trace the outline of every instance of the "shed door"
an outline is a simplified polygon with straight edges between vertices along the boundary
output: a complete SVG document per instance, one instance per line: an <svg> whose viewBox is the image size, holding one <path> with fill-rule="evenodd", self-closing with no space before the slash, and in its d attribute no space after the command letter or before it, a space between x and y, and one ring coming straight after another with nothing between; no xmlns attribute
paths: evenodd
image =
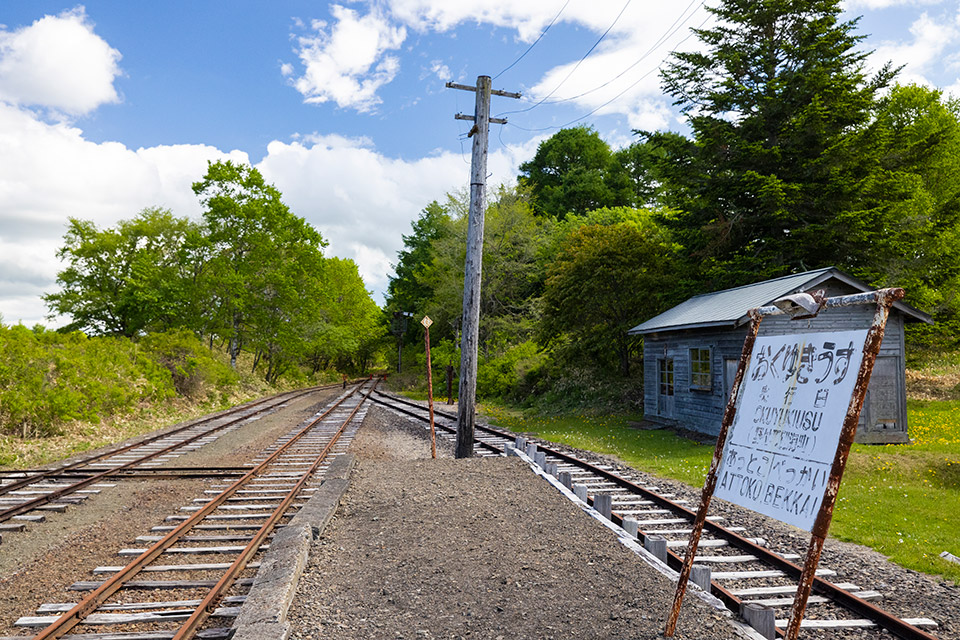
<svg viewBox="0 0 960 640"><path fill-rule="evenodd" d="M899 424L898 400L900 395L899 388L899 375L898 358L887 356L877 358L872 372L863 412L866 416L865 428L869 432L889 433L903 430L904 425Z"/></svg>
<svg viewBox="0 0 960 640"><path fill-rule="evenodd" d="M657 415L663 417L672 417L674 414L674 362L672 358L659 358L658 361L658 400Z"/></svg>

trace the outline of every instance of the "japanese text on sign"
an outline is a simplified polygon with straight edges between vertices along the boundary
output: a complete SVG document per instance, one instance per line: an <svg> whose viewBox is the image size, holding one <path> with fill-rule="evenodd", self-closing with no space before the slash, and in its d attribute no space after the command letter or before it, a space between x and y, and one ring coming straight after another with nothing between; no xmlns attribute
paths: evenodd
<svg viewBox="0 0 960 640"><path fill-rule="evenodd" d="M750 362L743 379L737 411L723 450L715 495L808 531L812 528L817 515L838 445L840 431L851 398L862 359L866 332L861 330L760 337L756 341Z"/></svg>

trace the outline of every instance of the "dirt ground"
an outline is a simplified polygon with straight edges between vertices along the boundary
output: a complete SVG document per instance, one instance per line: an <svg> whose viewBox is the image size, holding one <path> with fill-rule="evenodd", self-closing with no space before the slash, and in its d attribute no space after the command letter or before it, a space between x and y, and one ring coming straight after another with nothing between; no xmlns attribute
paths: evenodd
<svg viewBox="0 0 960 640"><path fill-rule="evenodd" d="M390 414L378 408L371 411L352 447L360 462L337 516L314 547L289 617L295 640L322 638L659 638L672 599L674 586L621 545L612 534L581 511L516 458L451 459L447 449L437 461L429 459L429 441L405 432ZM725 639L735 636L723 616L691 596L685 603L678 638Z"/></svg>
<svg viewBox="0 0 960 640"><path fill-rule="evenodd" d="M66 591L66 587L77 581L95 579L91 572L95 566L126 564L117 554L121 548L135 546L134 540L194 498L200 496L210 483L202 480L157 480L108 480L116 485L90 497L81 504L68 507L64 513L46 513L47 522L27 524L27 531L4 533L0 551L0 635L31 635L28 630L11 626L18 617L30 615L40 603L77 601L79 592ZM337 395L339 391L326 391L308 395L251 422L199 449L168 462L174 466L236 466L249 462L254 455Z"/></svg>

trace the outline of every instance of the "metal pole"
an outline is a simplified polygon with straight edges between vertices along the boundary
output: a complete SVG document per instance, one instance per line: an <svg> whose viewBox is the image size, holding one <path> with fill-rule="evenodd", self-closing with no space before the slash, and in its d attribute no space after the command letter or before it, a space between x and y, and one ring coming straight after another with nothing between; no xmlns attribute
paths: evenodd
<svg viewBox="0 0 960 640"><path fill-rule="evenodd" d="M436 460L436 436L434 418L434 412L432 388L432 379L431 356L429 332L429 326L425 326L426 363L427 371L428 399L431 439L431 448L432 458Z"/></svg>
<svg viewBox="0 0 960 640"><path fill-rule="evenodd" d="M787 640L797 640L819 560L830 525L844 469L855 435L873 367L880 349L890 308L894 302L903 298L904 289L883 289L876 293L877 304L873 322L867 334L864 346L864 352L856 383L840 433L839 444L819 512L811 533L811 539L785 635Z"/></svg>
<svg viewBox="0 0 960 640"><path fill-rule="evenodd" d="M762 316L753 310L750 314L751 321L744 344L737 372L732 385L731 392L723 417L712 462L702 491L700 504L689 540L683 565L678 580L672 608L665 627L664 637L673 637L675 632L680 610L711 500L717 481L717 474L728 432L736 414L739 390L752 354Z"/></svg>
<svg viewBox="0 0 960 640"><path fill-rule="evenodd" d="M452 389L453 369L453 365L446 365L446 374L447 396L447 405L452 404Z"/></svg>

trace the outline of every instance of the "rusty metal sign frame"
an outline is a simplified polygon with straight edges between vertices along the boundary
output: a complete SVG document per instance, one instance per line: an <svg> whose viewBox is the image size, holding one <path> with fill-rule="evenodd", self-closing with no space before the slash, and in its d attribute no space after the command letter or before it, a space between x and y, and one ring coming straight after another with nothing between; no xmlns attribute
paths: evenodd
<svg viewBox="0 0 960 640"><path fill-rule="evenodd" d="M437 458L436 449L436 434L434 414L433 392L432 385L432 374L431 351L429 328L434 323L429 317L425 315L421 322L424 328L426 361L426 367L428 394L428 401L431 441L431 454L433 459Z"/></svg>
<svg viewBox="0 0 960 640"><path fill-rule="evenodd" d="M814 580L819 560L831 521L841 480L854 438L873 367L882 342L890 309L894 303L904 297L903 288L888 288L859 294L827 298L814 294L813 298L819 307L815 313L794 317L813 317L823 309L868 304L876 304L873 321L866 335L861 363L851 399L842 424L837 448L822 502L811 533L811 538L787 628L784 635L789 640L796 640ZM674 637L680 610L706 518L707 511L717 483L718 471L729 430L734 420L741 398L741 387L746 370L750 362L761 322L764 316L782 315L788 313L776 305L752 309L748 313L750 321L741 356L722 421L713 458L702 490L701 499L679 577L672 607L665 628L664 637Z"/></svg>

